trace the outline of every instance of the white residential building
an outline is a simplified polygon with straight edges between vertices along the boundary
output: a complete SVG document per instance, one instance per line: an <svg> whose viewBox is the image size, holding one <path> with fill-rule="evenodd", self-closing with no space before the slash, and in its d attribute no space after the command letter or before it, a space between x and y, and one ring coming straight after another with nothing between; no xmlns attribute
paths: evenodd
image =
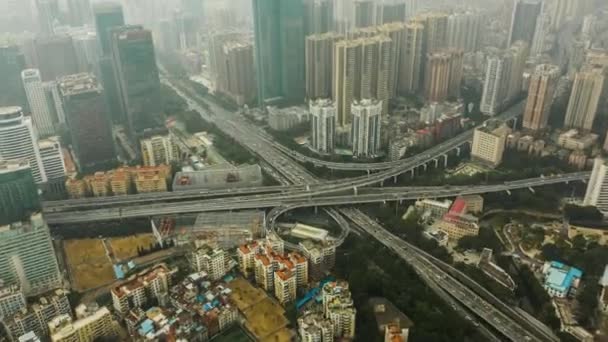
<svg viewBox="0 0 608 342"><path fill-rule="evenodd" d="M39 70L35 69L27 69L22 71L22 80L28 102L36 130L39 136L44 137L54 134L55 130L51 114L50 104L47 99L45 90L42 81Z"/></svg>
<svg viewBox="0 0 608 342"><path fill-rule="evenodd" d="M14 160L27 159L30 165L34 179L38 184L43 183L47 181L37 141L37 137L30 118L23 115L21 107L0 107L0 156L5 160Z"/></svg>
<svg viewBox="0 0 608 342"><path fill-rule="evenodd" d="M336 107L330 99L318 99L320 100L310 101L311 127L311 145L313 149L321 153L333 153L335 146L335 139Z"/></svg>
<svg viewBox="0 0 608 342"><path fill-rule="evenodd" d="M179 161L180 156L177 146L174 142L172 137L169 133L168 135L157 135L140 140L142 159L145 166L150 166L169 165L175 161Z"/></svg>
<svg viewBox="0 0 608 342"><path fill-rule="evenodd" d="M351 106L352 120L352 147L353 155L357 157L370 157L375 156L380 152L381 138L381 116L383 108L382 101L368 99L353 102Z"/></svg>
<svg viewBox="0 0 608 342"><path fill-rule="evenodd" d="M207 273L211 280L217 280L223 277L227 273L225 252L221 249L213 249L207 246L202 246L192 253L192 263L193 269L197 272L203 271Z"/></svg>
<svg viewBox="0 0 608 342"><path fill-rule="evenodd" d="M55 136L47 139L41 140L38 143L40 153L44 169L48 180L64 179L67 171L65 166L65 162L60 143L59 137Z"/></svg>
<svg viewBox="0 0 608 342"><path fill-rule="evenodd" d="M596 206L604 215L608 215L608 162L604 159L599 157L594 160L594 165L587 189L583 204L586 206Z"/></svg>

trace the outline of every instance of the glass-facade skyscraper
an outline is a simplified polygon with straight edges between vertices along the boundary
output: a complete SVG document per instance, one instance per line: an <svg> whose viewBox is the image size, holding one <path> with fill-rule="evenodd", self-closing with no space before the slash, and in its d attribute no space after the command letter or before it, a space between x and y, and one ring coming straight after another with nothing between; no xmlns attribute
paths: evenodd
<svg viewBox="0 0 608 342"><path fill-rule="evenodd" d="M305 96L305 70L304 55L305 41L304 8L302 0L253 0L254 27L258 85L258 97L261 104L273 102L278 100L295 101L302 101Z"/></svg>

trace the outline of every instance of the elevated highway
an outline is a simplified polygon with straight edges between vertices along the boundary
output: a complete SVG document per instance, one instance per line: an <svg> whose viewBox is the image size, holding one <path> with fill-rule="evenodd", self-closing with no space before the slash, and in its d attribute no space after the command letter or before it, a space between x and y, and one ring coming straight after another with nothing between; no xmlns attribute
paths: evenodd
<svg viewBox="0 0 608 342"><path fill-rule="evenodd" d="M441 198L472 194L479 194L529 188L546 185L587 180L591 174L587 172L576 173L528 179L491 185L422 187L416 188L405 187L365 188L353 193L329 195L313 195L309 192L304 192L297 194L256 194L252 195L226 198L219 198L171 203L159 203L109 208L72 211L64 211L48 208L44 210L45 217L49 224L66 224L113 220L214 211L225 211L260 208L285 207L309 207L340 206L358 204L411 200L423 198Z"/></svg>

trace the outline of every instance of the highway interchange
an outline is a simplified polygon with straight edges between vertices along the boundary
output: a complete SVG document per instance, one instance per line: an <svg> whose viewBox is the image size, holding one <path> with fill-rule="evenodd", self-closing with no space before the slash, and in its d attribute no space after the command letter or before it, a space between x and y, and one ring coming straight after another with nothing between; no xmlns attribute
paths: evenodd
<svg viewBox="0 0 608 342"><path fill-rule="evenodd" d="M83 209L79 203L46 203L44 211L49 224L61 224L164 215L192 212L237 210L251 208L277 208L274 213L281 213L297 207L332 206L423 198L451 197L463 194L503 191L587 179L590 174L584 173L552 176L495 185L460 187L364 188L371 185L376 185L407 172L415 172L418 167L424 167L433 162L437 165L440 157L447 158L448 153L469 142L472 138L472 131L467 131L416 156L396 162L379 166L357 165L354 170L381 171L364 176L336 181L325 182L317 179L294 160L304 161L277 144L258 128L237 114L229 112L214 103L200 98L188 89L164 78L163 82L173 88L188 104L190 108L199 112L206 121L214 123L218 128L260 158L263 167L282 185L266 190L259 189L217 192L170 194L176 202L168 202L155 195L142 195L133 202L125 198L105 199L98 203L103 208L98 208L93 199L80 203L90 206ZM478 319L486 323L502 336L514 341L559 341L543 324L515 314L513 309L494 298L490 304L487 300L488 292L472 281L458 277L438 265L432 257L390 234L373 220L354 208L342 208L327 211L343 227L348 224L340 217L345 217L390 249L414 268L424 281L441 296L445 298L446 293L460 304L453 306L456 311L465 314L463 307L476 317L470 318L474 323ZM523 103L519 103L500 116L505 120L514 118L521 113ZM479 330L491 340L501 340L494 332L476 324ZM205 102L207 109L201 107L200 102ZM327 166L317 162L305 160L314 164ZM344 235L349 232L346 226Z"/></svg>

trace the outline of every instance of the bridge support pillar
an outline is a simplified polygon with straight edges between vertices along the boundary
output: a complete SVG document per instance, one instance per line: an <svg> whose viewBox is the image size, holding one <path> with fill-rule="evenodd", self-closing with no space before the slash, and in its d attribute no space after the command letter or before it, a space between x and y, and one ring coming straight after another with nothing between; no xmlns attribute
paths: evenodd
<svg viewBox="0 0 608 342"><path fill-rule="evenodd" d="M423 164L423 167L426 172L427 169L427 164Z"/></svg>
<svg viewBox="0 0 608 342"><path fill-rule="evenodd" d="M370 170L366 170L367 172L368 177L370 174Z"/></svg>
<svg viewBox="0 0 608 342"><path fill-rule="evenodd" d="M513 124L512 129L515 130L516 130L518 120L516 116L514 119L513 117Z"/></svg>
<svg viewBox="0 0 608 342"><path fill-rule="evenodd" d="M529 191L533 193L534 194L535 194L535 190L531 187L527 188L529 189Z"/></svg>
<svg viewBox="0 0 608 342"><path fill-rule="evenodd" d="M318 213L318 207L316 206L315 205L314 210L315 215L319 214Z"/></svg>
<svg viewBox="0 0 608 342"><path fill-rule="evenodd" d="M415 176L415 169L411 169L410 172L411 170L411 178L413 179Z"/></svg>
<svg viewBox="0 0 608 342"><path fill-rule="evenodd" d="M444 159L445 157L444 164L444 168L447 168L448 164L448 155L446 154L444 154Z"/></svg>
<svg viewBox="0 0 608 342"><path fill-rule="evenodd" d="M353 187L354 195L357 196L358 195L358 191L357 187Z"/></svg>
<svg viewBox="0 0 608 342"><path fill-rule="evenodd" d="M393 178L395 185L397 182L398 176L394 176Z"/></svg>
<svg viewBox="0 0 608 342"><path fill-rule="evenodd" d="M511 191L509 190L505 190L508 195L511 195Z"/></svg>
<svg viewBox="0 0 608 342"><path fill-rule="evenodd" d="M384 182L385 181L381 181L380 183L380 187L383 188Z"/></svg>
<svg viewBox="0 0 608 342"><path fill-rule="evenodd" d="M460 156L461 151L461 147L457 147L456 149L457 153L457 156Z"/></svg>

